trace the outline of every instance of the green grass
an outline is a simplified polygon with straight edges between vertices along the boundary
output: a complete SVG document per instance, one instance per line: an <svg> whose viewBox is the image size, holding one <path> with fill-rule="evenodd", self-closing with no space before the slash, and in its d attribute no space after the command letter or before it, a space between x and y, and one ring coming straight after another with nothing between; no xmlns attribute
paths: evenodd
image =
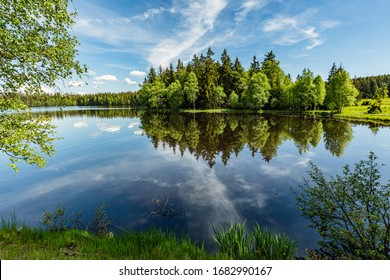
<svg viewBox="0 0 390 280"><path fill-rule="evenodd" d="M343 109L342 113L333 115L337 118L351 119L355 119L363 121L370 121L378 123L385 125L390 125L390 98L386 98L381 101L381 106L382 112L377 114L368 114L367 112L370 105L362 105L363 102L366 101L373 103L373 100L363 100L359 101L357 106L350 106Z"/></svg>
<svg viewBox="0 0 390 280"><path fill-rule="evenodd" d="M191 241L189 237L178 239L174 234L155 229L137 233L133 232L123 232L115 235L109 234L98 236L84 230L69 229L62 231L37 229L19 225L13 221L8 222L3 219L0 231L0 259L5 260L87 260L192 260L259 259L293 259L296 251L295 243L284 235L272 234L267 231L262 231L258 225L249 235L245 231L245 225L233 224L227 231L220 227L220 231L215 230L215 239L220 252L214 254L205 251L203 244Z"/></svg>
<svg viewBox="0 0 390 280"><path fill-rule="evenodd" d="M213 225L214 233L215 233L214 238L221 254L225 255L229 258L236 259L254 259L277 260L285 260L294 259L297 248L294 241L284 234L274 234L266 229L263 231L257 223L254 229L253 229L246 233L245 226L245 222L242 224L232 224L227 230L221 226L218 231Z"/></svg>
<svg viewBox="0 0 390 280"><path fill-rule="evenodd" d="M0 259L27 260L35 259L48 260L56 259L57 260L79 259L86 260L108 260L119 259L146 260L151 259L156 260L160 259L167 260L171 259L188 260L196 260L219 259L224 255L215 255L205 252L203 247L187 238L178 240L174 234L168 233L158 230L151 230L139 233L128 232L113 236L102 236L98 237L90 234L86 231L74 230L67 230L62 232L52 231L46 231L24 227L18 228L2 228L0 231Z"/></svg>

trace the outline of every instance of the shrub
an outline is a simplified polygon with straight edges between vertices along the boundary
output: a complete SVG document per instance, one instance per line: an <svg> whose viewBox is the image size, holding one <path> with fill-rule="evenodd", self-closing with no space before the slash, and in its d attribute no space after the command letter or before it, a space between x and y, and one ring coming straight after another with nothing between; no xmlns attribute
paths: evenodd
<svg viewBox="0 0 390 280"><path fill-rule="evenodd" d="M370 114L377 114L382 113L382 110L379 102L375 102L371 104L368 108L367 113Z"/></svg>
<svg viewBox="0 0 390 280"><path fill-rule="evenodd" d="M327 180L321 170L311 162L311 169L308 173L310 179L304 179L304 183L300 188L302 192L296 195L298 208L302 211L302 215L311 220L311 227L316 229L322 238L319 242L321 248L318 252L327 258L338 259L390 259L389 251L390 241L390 184L384 185L379 184L381 176L379 170L380 166L376 161L377 157L371 152L367 160L363 160L356 164L353 172L348 165L344 165L343 174Z"/></svg>

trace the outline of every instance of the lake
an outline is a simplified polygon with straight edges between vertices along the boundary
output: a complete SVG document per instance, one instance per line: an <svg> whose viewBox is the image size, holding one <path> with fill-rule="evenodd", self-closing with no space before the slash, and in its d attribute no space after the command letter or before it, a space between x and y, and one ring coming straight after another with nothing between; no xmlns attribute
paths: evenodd
<svg viewBox="0 0 390 280"><path fill-rule="evenodd" d="M256 222L275 232L285 233L298 242L299 254L303 255L306 248L315 249L319 238L316 232L308 227L309 221L301 217L291 190L296 189L306 176L310 160L319 166L327 176L338 174L346 163L352 165L362 159L366 159L371 150L379 157L378 162L385 164L381 169L383 182L389 180L390 154L390 128L337 120L286 116L282 117L255 114L167 113L138 112L126 109L82 108L69 107L64 109L50 108L35 109L36 112L50 114L57 129L57 135L63 139L56 141L56 154L50 158L46 168L42 170L22 163L18 174L8 167L8 159L3 156L0 160L0 216L7 218L14 211L22 221L31 226L39 226L45 210L53 211L60 202L69 213L82 211L82 218L86 220L91 218L99 203L105 202L108 206L107 211L115 229L143 230L153 227L171 230L178 235L187 234L194 240L203 241L207 249L214 250L212 225L225 225L238 222L253 226Z"/></svg>

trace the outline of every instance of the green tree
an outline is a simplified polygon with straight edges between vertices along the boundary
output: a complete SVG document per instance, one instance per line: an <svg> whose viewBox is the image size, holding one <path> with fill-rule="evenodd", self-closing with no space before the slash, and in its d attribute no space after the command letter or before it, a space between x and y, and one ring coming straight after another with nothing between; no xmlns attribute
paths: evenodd
<svg viewBox="0 0 390 280"><path fill-rule="evenodd" d="M274 108L281 105L280 103L283 95L285 74L283 70L279 67L280 62L276 58L275 54L271 51L266 54L261 66L261 71L267 76L270 87L270 94L269 105Z"/></svg>
<svg viewBox="0 0 390 280"><path fill-rule="evenodd" d="M186 96L188 101L193 104L193 108L195 111L195 103L199 94L198 80L194 72L190 72L184 85L184 92Z"/></svg>
<svg viewBox="0 0 390 280"><path fill-rule="evenodd" d="M145 106L149 108L154 109L164 108L166 103L166 99L167 91L164 83L159 76L153 83L146 82L139 91L138 98L140 103Z"/></svg>
<svg viewBox="0 0 390 280"><path fill-rule="evenodd" d="M333 69L330 74L326 88L325 105L330 109L340 113L344 107L352 105L355 101L358 95L358 91L353 84L347 71L341 67L336 71L335 73Z"/></svg>
<svg viewBox="0 0 390 280"><path fill-rule="evenodd" d="M231 108L239 108L240 106L239 97L235 92L234 90L233 90L230 95L228 99L228 106Z"/></svg>
<svg viewBox="0 0 390 280"><path fill-rule="evenodd" d="M78 40L68 32L74 24L76 13L68 11L68 4L72 1L64 0L45 0L26 1L2 0L0 4L0 59L1 63L0 78L0 150L10 157L12 167L17 170L16 163L22 160L34 165L45 167L45 156L54 154L53 141L54 127L43 118L35 118L28 112L28 108L16 100L10 100L19 92L26 94L38 94L42 92L42 87L55 87L58 80L67 78L76 75L80 77L87 69L76 60Z"/></svg>
<svg viewBox="0 0 390 280"><path fill-rule="evenodd" d="M381 185L380 165L376 161L377 157L371 152L367 160L363 160L356 164L353 171L348 165L344 166L342 175L338 175L327 180L321 170L311 162L311 169L308 173L310 179L304 179L304 184L300 186L301 193L295 193L298 207L302 212L303 216L311 220L311 227L317 229L322 239L319 243L321 247L320 252L331 258L342 259L390 259L390 184Z"/></svg>
<svg viewBox="0 0 390 280"><path fill-rule="evenodd" d="M259 73L255 73L249 81L248 87L243 94L243 103L246 108L253 109L261 109L268 101L270 96L269 89L270 91L270 86L266 75L260 72Z"/></svg>
<svg viewBox="0 0 390 280"><path fill-rule="evenodd" d="M320 75L318 75L314 78L313 83L316 87L315 91L315 95L313 96L313 100L314 110L316 110L317 106L319 106L323 105L325 99L326 93L326 89L325 84Z"/></svg>
<svg viewBox="0 0 390 280"><path fill-rule="evenodd" d="M209 100L211 108L219 108L223 106L226 101L226 95L222 86L217 86L219 87L216 87L212 90L211 91L209 95Z"/></svg>
<svg viewBox="0 0 390 280"><path fill-rule="evenodd" d="M296 100L296 106L300 109L306 110L312 106L316 87L313 83L314 75L310 70L305 68L302 73L302 75L298 75L298 76L294 85L294 93Z"/></svg>
<svg viewBox="0 0 390 280"><path fill-rule="evenodd" d="M178 109L182 104L184 100L184 96L181 84L180 83L178 80L176 80L168 86L167 91L167 98L169 106L172 109Z"/></svg>
<svg viewBox="0 0 390 280"><path fill-rule="evenodd" d="M383 99L388 97L388 93L389 91L386 84L382 84L382 86L376 90L375 95L375 99L378 99L376 100L381 101Z"/></svg>
<svg viewBox="0 0 390 280"><path fill-rule="evenodd" d="M229 55L228 54L225 48L221 56L221 65L219 68L219 81L220 79L219 85L221 85L225 90L225 91L229 97L231 91L234 90L233 85L234 80L233 75L233 65Z"/></svg>
<svg viewBox="0 0 390 280"><path fill-rule="evenodd" d="M255 74L259 72L260 72L260 64L258 60L257 59L256 54L255 56L254 54L253 59L248 72L249 74L249 78L250 78Z"/></svg>

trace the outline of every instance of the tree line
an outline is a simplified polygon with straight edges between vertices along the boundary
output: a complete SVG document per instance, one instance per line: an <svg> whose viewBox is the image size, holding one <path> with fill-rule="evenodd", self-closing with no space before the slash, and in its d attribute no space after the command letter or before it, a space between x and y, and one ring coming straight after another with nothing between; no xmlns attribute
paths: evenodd
<svg viewBox="0 0 390 280"><path fill-rule="evenodd" d="M384 91L390 92L390 75L380 75L378 76L360 77L356 78L356 76L353 80L353 83L358 90L359 92L359 97L361 98L365 98L376 99L378 94L379 92L379 94Z"/></svg>
<svg viewBox="0 0 390 280"><path fill-rule="evenodd" d="M190 62L185 67L183 61L179 60L175 69L172 64L164 69L160 66L157 70L152 66L138 94L138 103L143 106L154 109L162 109L197 108L206 109L219 108L248 109L252 110L267 109L314 110L320 107L341 112L343 107L352 105L360 94L351 80L349 73L340 65L339 67L333 64L326 82L319 75L315 75L310 69L306 68L297 76L295 81L280 68L280 63L272 51L266 54L261 63L254 55L249 69L245 70L237 56L233 62L226 49L222 53L220 61L214 59L214 52L209 48L206 55L202 54L199 56L195 54Z"/></svg>
<svg viewBox="0 0 390 280"><path fill-rule="evenodd" d="M245 70L237 56L233 62L225 48L219 61L214 59L214 52L209 48L206 54L194 55L191 61L186 65L179 59L175 68L171 62L169 67L156 69L152 67L138 92L102 93L81 95L77 94L43 94L36 93L19 95L20 99L28 106L34 107L49 106L126 106L135 108L140 107L155 109L208 109L223 108L257 110L264 109L277 109L298 111L324 109L341 112L344 107L352 105L359 99L366 98L380 100L387 97L390 87L390 75L375 76L351 79L349 74L344 68L333 63L326 81L319 75L315 75L310 69L306 68L294 80L280 68L280 63L272 51L266 54L261 63L254 55L249 69Z"/></svg>
<svg viewBox="0 0 390 280"><path fill-rule="evenodd" d="M107 93L87 94L82 95L78 94L63 94L59 93L51 94L19 94L19 98L23 101L23 103L30 107L47 107L70 106L127 106L132 107L136 105L136 92L127 92L113 93L105 92Z"/></svg>

